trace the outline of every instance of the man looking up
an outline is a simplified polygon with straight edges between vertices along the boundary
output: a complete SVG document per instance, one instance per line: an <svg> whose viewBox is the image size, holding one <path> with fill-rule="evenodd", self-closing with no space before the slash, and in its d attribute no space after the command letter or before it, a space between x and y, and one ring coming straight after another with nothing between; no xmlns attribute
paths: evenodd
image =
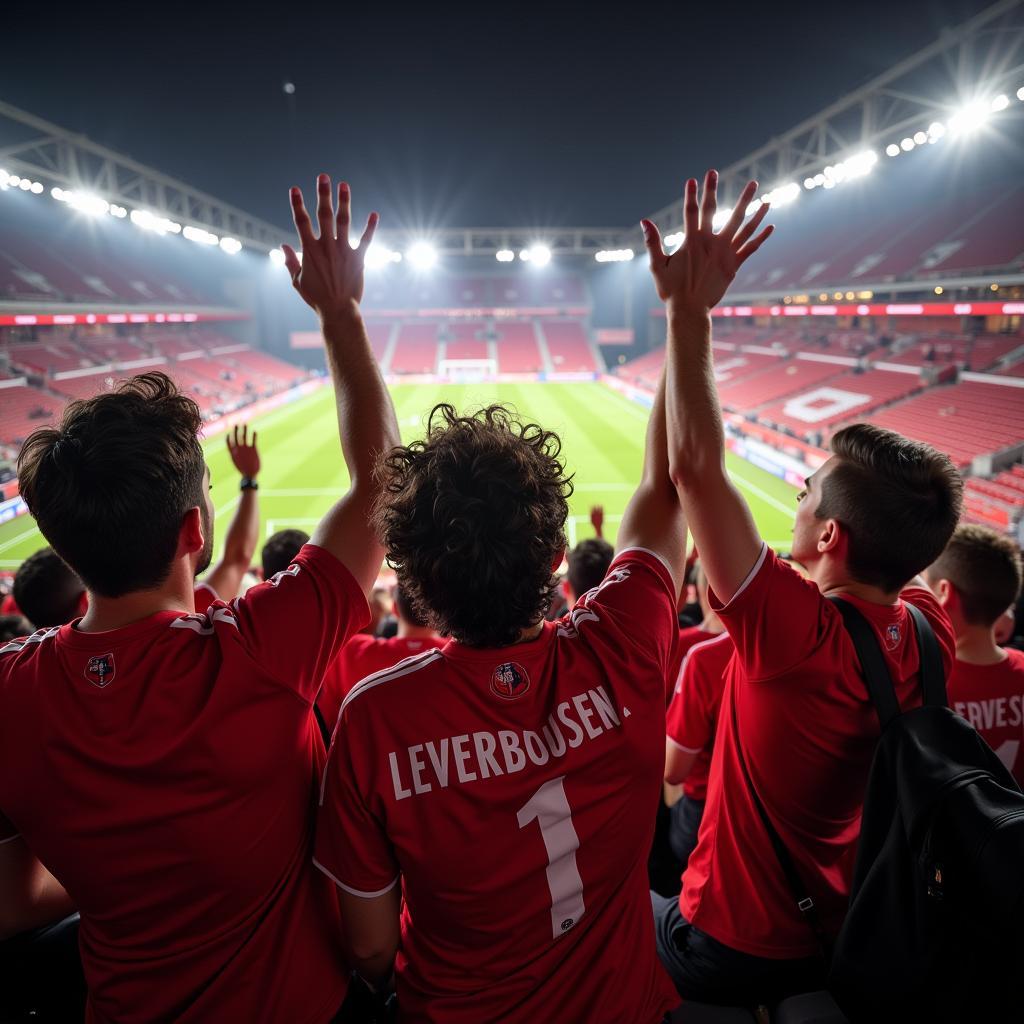
<svg viewBox="0 0 1024 1024"><path fill-rule="evenodd" d="M791 555L808 569L808 580L780 561L759 536L748 506L725 472L724 431L713 370L710 311L721 299L746 256L770 235L770 226L754 236L768 210L763 202L744 226L757 186L749 182L719 233L712 229L717 206L717 173L708 171L700 204L696 180L687 180L684 200L685 242L673 255L665 255L658 230L649 220L642 223L656 289L667 307L667 411L671 473L710 584L709 602L737 648L727 672L701 830L683 880L681 901L654 897L660 956L682 996L704 1002L767 1002L821 985L817 937L796 905L746 781L744 767L818 909L823 928L835 935L847 907L867 774L879 730L851 641L829 596L842 596L867 618L878 637L903 708L920 703L918 645L903 596L922 609L936 634L948 669L953 657L953 638L947 617L927 588L905 586L942 552L960 516L962 483L951 461L933 448L863 423L840 431L832 438L832 458L809 478L799 499Z"/></svg>
<svg viewBox="0 0 1024 1024"><path fill-rule="evenodd" d="M296 188L291 201L304 255L302 267L289 247L287 260L295 287L319 314L335 390L342 453L352 482L287 569L230 604L215 602L204 616L193 610L193 578L210 560L213 518L208 474L198 440L200 409L163 374L146 373L97 398L69 403L58 426L33 433L19 456L19 486L44 535L87 585L90 609L77 626L42 631L0 649L0 899L5 927L20 932L67 911L68 896L81 912L80 946L89 992L89 1023L249 1021L324 1024L335 1016L348 990L341 925L333 889L311 865L312 811L324 750L311 708L324 673L345 641L368 619L366 596L380 569L382 549L367 523L377 490L373 466L399 440L395 416L360 318L364 256L378 219L372 214L358 248L348 245L350 190L340 185L335 216L328 177L318 180L317 236Z"/></svg>

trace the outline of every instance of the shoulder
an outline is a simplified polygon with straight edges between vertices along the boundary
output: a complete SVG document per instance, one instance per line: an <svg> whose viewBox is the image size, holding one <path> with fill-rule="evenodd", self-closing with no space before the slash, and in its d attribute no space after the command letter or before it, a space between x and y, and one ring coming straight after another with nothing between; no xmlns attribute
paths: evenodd
<svg viewBox="0 0 1024 1024"><path fill-rule="evenodd" d="M1024 652L1015 648L1005 648L1008 658L1007 665L1015 672L1024 674Z"/></svg>
<svg viewBox="0 0 1024 1024"><path fill-rule="evenodd" d="M444 661L444 656L440 649L432 648L421 653L406 658L390 667L374 673L363 678L349 691L341 705L340 713L350 712L365 713L370 706L392 698L395 691L403 682L414 681L418 682L429 672L437 670Z"/></svg>
<svg viewBox="0 0 1024 1024"><path fill-rule="evenodd" d="M41 629L25 637L14 639L0 646L0 656L11 655L23 655L27 657L32 657L44 649L44 645L49 648L51 642L61 630L59 626L46 629ZM13 658L0 658L0 669L12 664Z"/></svg>

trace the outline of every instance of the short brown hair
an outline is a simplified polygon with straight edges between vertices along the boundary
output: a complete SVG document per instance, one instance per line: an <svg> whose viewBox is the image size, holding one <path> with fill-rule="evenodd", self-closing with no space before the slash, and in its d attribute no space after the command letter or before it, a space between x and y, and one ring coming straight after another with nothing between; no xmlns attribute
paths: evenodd
<svg viewBox="0 0 1024 1024"><path fill-rule="evenodd" d="M927 571L928 580L948 579L960 597L964 619L971 625L991 626L1017 599L1021 590L1022 572L1021 553L1011 539L992 530L978 525L962 524L956 530L943 552Z"/></svg>
<svg viewBox="0 0 1024 1024"><path fill-rule="evenodd" d="M568 571L568 579L574 595L577 599L590 590L601 584L614 558L614 549L611 544L601 538L588 538L578 543L567 555Z"/></svg>
<svg viewBox="0 0 1024 1024"><path fill-rule="evenodd" d="M34 431L24 445L18 459L19 489L45 538L92 592L111 598L158 586L168 577L185 511L198 505L206 518L203 493L204 461L197 435L202 423L199 407L162 372L148 372L122 382L114 391L67 404L58 426Z"/></svg>
<svg viewBox="0 0 1024 1024"><path fill-rule="evenodd" d="M849 536L848 569L853 579L889 592L897 591L936 559L947 543L961 515L963 483L951 460L935 448L873 425L860 423L842 429L832 437L831 447L837 461L822 484L822 496L815 514L818 519L833 518L842 524Z"/></svg>
<svg viewBox="0 0 1024 1024"><path fill-rule="evenodd" d="M15 574L12 590L12 596L19 609L33 624L36 629L53 627L70 622L77 616L85 587L78 575L62 560L52 548L47 547L35 552L24 561Z"/></svg>
<svg viewBox="0 0 1024 1024"><path fill-rule="evenodd" d="M517 642L523 630L542 620L557 586L551 567L565 547L564 527L572 485L560 458L561 444L557 435L532 423L522 423L511 410L494 404L472 415L461 416L450 404L438 404L429 415L425 439L393 450L381 460L382 487L373 516L403 594L421 617L440 633L472 646L503 646Z"/></svg>

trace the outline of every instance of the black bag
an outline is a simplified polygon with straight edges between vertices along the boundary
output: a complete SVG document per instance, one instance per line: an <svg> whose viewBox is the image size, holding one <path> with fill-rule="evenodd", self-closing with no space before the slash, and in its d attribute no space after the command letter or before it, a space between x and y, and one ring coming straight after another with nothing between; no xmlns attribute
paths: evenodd
<svg viewBox="0 0 1024 1024"><path fill-rule="evenodd" d="M922 706L902 714L884 657L871 626L854 606L832 597L854 644L882 731L869 774L849 908L836 942L822 932L815 906L786 847L775 830L740 757L747 783L797 905L815 934L824 959L830 964L829 990L852 1022L1024 1020L1024 798L1009 772L971 725L948 708L940 653L934 633L921 611L908 603L921 656Z"/></svg>

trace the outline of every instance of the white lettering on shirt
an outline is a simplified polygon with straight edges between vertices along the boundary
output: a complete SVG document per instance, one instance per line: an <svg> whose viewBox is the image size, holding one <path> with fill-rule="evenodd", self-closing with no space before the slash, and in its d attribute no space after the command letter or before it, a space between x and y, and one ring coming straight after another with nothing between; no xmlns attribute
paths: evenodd
<svg viewBox="0 0 1024 1024"><path fill-rule="evenodd" d="M412 795L411 791L403 786L400 776L396 754L391 751L389 758L391 772L396 800L401 800Z"/></svg>
<svg viewBox="0 0 1024 1024"><path fill-rule="evenodd" d="M423 749L423 745L419 744L409 748L408 753L412 772L412 776L414 791L418 794L426 793L431 791L432 785L428 782L425 783L422 778L422 774L425 770L426 766L420 755Z"/></svg>
<svg viewBox="0 0 1024 1024"><path fill-rule="evenodd" d="M465 766L471 755L470 751L464 749L469 740L468 733L452 738L452 747L455 759L458 779L460 783L464 783L476 780L478 776L475 772L467 771Z"/></svg>
<svg viewBox="0 0 1024 1024"><path fill-rule="evenodd" d="M1018 694L1007 697L1003 696L979 701L958 701L954 703L953 708L957 714L968 720L971 725L979 731L1003 728L1019 728L1024 720L1024 696Z"/></svg>
<svg viewBox="0 0 1024 1024"><path fill-rule="evenodd" d="M592 709L586 706L587 694L578 694L573 699L573 703L582 721L588 735L592 739L596 738L605 730L595 727L590 723L594 713Z"/></svg>

